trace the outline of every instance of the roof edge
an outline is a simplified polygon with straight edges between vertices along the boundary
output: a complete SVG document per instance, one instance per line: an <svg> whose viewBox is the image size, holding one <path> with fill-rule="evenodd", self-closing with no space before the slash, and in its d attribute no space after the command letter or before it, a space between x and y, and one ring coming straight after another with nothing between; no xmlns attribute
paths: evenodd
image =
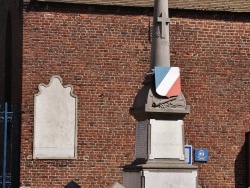
<svg viewBox="0 0 250 188"><path fill-rule="evenodd" d="M43 3L56 3L75 4L87 5L102 6L114 6L142 8L153 8L153 3L150 1L146 3L145 2L147 1L139 1L141 2L136 1L132 1L128 3L128 1L116 1L111 4L110 1L106 1L92 0L93 1L83 0L24 0L24 3L28 4L29 2L34 1L40 2ZM233 8L229 6L227 8L226 6L222 7L205 7L193 5L189 3L190 4L183 4L178 6L173 3L169 3L169 7L170 9L183 10L188 10L207 11L216 11L225 12L246 13L250 13L250 7L246 6L240 9Z"/></svg>

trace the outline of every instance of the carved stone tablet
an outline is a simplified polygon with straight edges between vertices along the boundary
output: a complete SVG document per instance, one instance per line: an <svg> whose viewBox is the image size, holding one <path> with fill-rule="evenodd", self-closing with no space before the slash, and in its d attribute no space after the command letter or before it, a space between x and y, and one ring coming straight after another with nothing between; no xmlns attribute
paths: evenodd
<svg viewBox="0 0 250 188"><path fill-rule="evenodd" d="M49 85L41 84L39 86L39 93L35 95L34 118L34 133L33 156L34 159L75 159L76 157L77 114L77 97L73 93L73 87L69 85L64 87L62 84L62 79L58 76L53 76L50 81Z"/></svg>
<svg viewBox="0 0 250 188"><path fill-rule="evenodd" d="M135 156L138 160L139 158L143 159L147 159L148 157L148 137L147 139L148 131L148 127L149 121L147 120L145 121L141 121L136 123L136 134L135 151Z"/></svg>
<svg viewBox="0 0 250 188"><path fill-rule="evenodd" d="M150 120L151 128L151 146L150 150L151 150L149 157L150 159L161 158L161 159L174 158L182 160L184 160L184 144L183 125L183 121L181 120L176 121L166 120L156 120L152 119Z"/></svg>

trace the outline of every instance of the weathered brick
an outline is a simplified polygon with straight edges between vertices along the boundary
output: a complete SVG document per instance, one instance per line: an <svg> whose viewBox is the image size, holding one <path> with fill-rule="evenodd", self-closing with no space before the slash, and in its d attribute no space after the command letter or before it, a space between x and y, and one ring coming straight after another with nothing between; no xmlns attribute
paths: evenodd
<svg viewBox="0 0 250 188"><path fill-rule="evenodd" d="M152 10L140 9L141 13L127 8L122 8L119 13L115 8L105 8L95 7L94 11L85 6L80 9L75 6L56 4L57 10L48 6L46 10L40 11L24 11L23 52L22 134L21 151L21 185L35 187L62 187L73 179L83 187L107 187L117 181L122 182L122 166L134 160L135 121L129 114L129 109L132 105L135 96L141 87L144 75L149 70L150 52L150 44L148 40L148 24L152 19ZM210 156L208 163L195 163L199 168L199 184L203 187L246 187L247 175L246 166L247 161L245 139L245 132L249 132L250 106L249 96L250 42L249 36L250 24L247 15L235 13L209 13L211 18L207 17L206 12L201 12L176 10L170 11L171 19L170 35L171 45L171 65L181 67L182 89L188 102L191 106L191 113L185 119L185 135L194 148L209 148ZM38 91L38 84L43 83L48 83L52 75L61 75L64 84L73 84L74 92L78 97L78 160L33 160L32 155L34 111L34 96Z"/></svg>

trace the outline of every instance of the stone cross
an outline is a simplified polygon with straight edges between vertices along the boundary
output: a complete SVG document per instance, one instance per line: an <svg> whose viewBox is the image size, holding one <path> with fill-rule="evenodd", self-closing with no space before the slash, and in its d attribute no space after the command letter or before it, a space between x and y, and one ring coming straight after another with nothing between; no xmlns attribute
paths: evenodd
<svg viewBox="0 0 250 188"><path fill-rule="evenodd" d="M165 38L166 37L167 25L165 25L170 23L170 20L167 15L165 11L164 13L160 14L163 16L161 17L157 17L157 22L161 23L161 38Z"/></svg>
<svg viewBox="0 0 250 188"><path fill-rule="evenodd" d="M154 69L155 66L168 67L170 67L170 59L169 38L169 26L170 20L168 14L168 0L155 0L154 3L154 11L153 26L151 54L151 58L150 69Z"/></svg>

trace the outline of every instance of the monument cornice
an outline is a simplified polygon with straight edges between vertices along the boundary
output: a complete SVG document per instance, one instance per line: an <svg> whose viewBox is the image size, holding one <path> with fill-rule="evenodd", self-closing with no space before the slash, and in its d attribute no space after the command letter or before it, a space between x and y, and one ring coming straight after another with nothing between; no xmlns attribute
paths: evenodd
<svg viewBox="0 0 250 188"><path fill-rule="evenodd" d="M150 108L146 103L144 108L130 108L130 114L134 116L136 120L142 120L155 118L162 119L183 119L185 116L186 115L190 113L190 105L187 105L185 109L164 109L156 108L158 109L152 108Z"/></svg>

